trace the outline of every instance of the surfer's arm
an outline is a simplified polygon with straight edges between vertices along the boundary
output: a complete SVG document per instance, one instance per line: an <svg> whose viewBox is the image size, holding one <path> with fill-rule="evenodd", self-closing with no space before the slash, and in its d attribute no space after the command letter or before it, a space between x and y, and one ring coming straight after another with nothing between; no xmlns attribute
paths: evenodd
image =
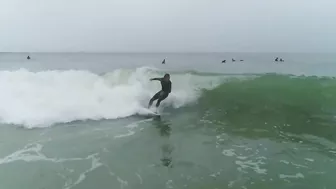
<svg viewBox="0 0 336 189"><path fill-rule="evenodd" d="M151 78L150 81L156 80L161 81L163 79L161 78Z"/></svg>

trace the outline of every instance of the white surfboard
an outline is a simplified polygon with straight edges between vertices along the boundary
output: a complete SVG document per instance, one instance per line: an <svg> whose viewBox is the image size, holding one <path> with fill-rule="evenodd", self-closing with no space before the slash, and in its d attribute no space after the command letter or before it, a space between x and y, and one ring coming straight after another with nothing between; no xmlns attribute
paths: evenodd
<svg viewBox="0 0 336 189"><path fill-rule="evenodd" d="M153 110L145 108L141 109L141 110L139 114L144 116L147 117L158 117L161 115L158 113L153 111Z"/></svg>

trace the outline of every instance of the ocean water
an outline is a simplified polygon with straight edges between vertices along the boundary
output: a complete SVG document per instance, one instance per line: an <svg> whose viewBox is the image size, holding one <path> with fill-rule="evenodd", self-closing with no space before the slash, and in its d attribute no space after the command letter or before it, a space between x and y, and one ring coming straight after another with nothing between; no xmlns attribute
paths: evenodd
<svg viewBox="0 0 336 189"><path fill-rule="evenodd" d="M211 189L334 189L336 184L336 118L336 54L236 53L143 54L71 53L31 53L31 60L26 59L27 53L0 53L0 188L7 189L158 189L166 188ZM146 118L145 108L151 96L160 89L160 83L148 80L152 77L159 77L167 72L171 74L172 86L172 93L160 106L161 118ZM278 64L273 61L278 56L286 61ZM227 60L227 64L220 64L223 59ZM160 63L166 57L166 65ZM237 62L231 62L231 58L236 58Z"/></svg>

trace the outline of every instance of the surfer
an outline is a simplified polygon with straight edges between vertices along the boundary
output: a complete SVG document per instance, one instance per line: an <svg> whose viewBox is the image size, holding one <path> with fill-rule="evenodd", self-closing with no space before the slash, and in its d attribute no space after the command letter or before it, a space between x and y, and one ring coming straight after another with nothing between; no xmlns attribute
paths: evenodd
<svg viewBox="0 0 336 189"><path fill-rule="evenodd" d="M162 62L162 64L165 64L166 60L165 58Z"/></svg>
<svg viewBox="0 0 336 189"><path fill-rule="evenodd" d="M165 74L163 78L154 78L150 79L150 81L157 80L161 82L162 89L158 92L150 99L149 103L148 108L150 108L153 102L153 101L157 100L156 107L159 107L160 104L164 99L168 97L168 96L171 91L171 85L170 76L169 74Z"/></svg>
<svg viewBox="0 0 336 189"><path fill-rule="evenodd" d="M31 59L30 56L27 56L27 59L30 60Z"/></svg>

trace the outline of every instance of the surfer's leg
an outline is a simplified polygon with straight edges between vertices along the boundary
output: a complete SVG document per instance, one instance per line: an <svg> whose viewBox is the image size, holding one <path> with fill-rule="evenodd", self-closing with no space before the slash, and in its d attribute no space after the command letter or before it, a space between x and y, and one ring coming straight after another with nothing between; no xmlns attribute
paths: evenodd
<svg viewBox="0 0 336 189"><path fill-rule="evenodd" d="M165 93L160 96L159 97L156 104L156 107L160 107L159 106L161 102L162 101L167 98L168 94L169 93Z"/></svg>
<svg viewBox="0 0 336 189"><path fill-rule="evenodd" d="M152 105L153 101L157 100L158 99L159 99L161 91L158 92L150 99L148 107L149 109Z"/></svg>

